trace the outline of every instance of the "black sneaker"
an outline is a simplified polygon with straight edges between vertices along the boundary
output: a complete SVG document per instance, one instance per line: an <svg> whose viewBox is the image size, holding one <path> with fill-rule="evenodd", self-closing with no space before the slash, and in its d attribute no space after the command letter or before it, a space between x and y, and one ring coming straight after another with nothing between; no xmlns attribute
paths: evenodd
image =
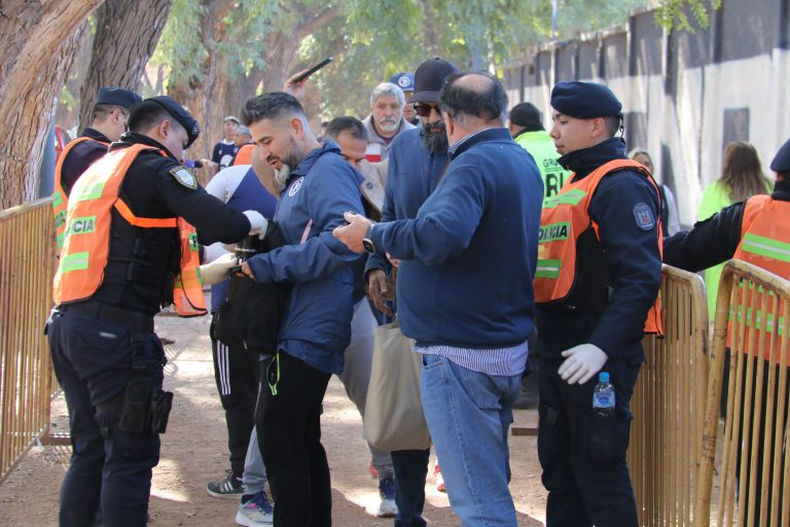
<svg viewBox="0 0 790 527"><path fill-rule="evenodd" d="M232 471L228 470L228 476L222 481L209 482L207 485L207 490L208 494L214 497L225 498L237 498L244 494L244 487L241 479L235 476L235 475Z"/></svg>

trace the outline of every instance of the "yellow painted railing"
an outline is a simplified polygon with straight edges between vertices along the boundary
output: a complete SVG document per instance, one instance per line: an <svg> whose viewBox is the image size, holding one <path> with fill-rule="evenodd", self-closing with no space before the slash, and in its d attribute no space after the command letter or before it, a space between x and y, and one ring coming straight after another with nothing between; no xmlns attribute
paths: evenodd
<svg viewBox="0 0 790 527"><path fill-rule="evenodd" d="M50 418L50 400L57 383L53 379L49 350L43 330L51 305L51 287L55 266L54 226L51 199L47 198L9 209L0 212L0 482L4 479L14 464L29 448L39 435L47 431Z"/></svg>
<svg viewBox="0 0 790 527"><path fill-rule="evenodd" d="M755 266L739 261L731 261L725 265L719 288L711 353L701 458L698 476L699 493L696 502L695 524L701 527L713 524L719 526L790 526L790 468L788 402L788 355L790 346L790 282ZM722 407L726 407L722 424L720 417Z"/></svg>
<svg viewBox="0 0 790 527"><path fill-rule="evenodd" d="M708 320L704 285L700 276L664 265L662 272L661 299L664 337L646 336L643 342L646 357L632 397L631 408L634 415L628 458L640 519L640 525L648 527L669 526L690 526L695 492L696 459L701 447L700 442L705 396L705 380L707 376L707 357L706 352Z"/></svg>

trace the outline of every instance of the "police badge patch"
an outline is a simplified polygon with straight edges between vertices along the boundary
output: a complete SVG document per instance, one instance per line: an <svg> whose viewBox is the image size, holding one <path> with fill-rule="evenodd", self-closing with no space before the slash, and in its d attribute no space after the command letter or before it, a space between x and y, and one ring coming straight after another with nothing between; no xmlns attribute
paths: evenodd
<svg viewBox="0 0 790 527"><path fill-rule="evenodd" d="M645 202L638 202L633 209L633 213L636 224L640 229L647 231L652 230L655 225L655 221L652 210L650 208Z"/></svg>
<svg viewBox="0 0 790 527"><path fill-rule="evenodd" d="M169 171L181 185L191 189L197 189L197 180L194 174L188 167L181 165L173 168Z"/></svg>

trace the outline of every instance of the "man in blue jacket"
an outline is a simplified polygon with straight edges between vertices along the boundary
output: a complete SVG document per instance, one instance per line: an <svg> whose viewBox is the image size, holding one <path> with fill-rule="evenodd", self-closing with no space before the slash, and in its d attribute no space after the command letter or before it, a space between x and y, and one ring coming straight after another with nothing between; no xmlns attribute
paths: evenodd
<svg viewBox="0 0 790 527"><path fill-rule="evenodd" d="M438 95L446 77L457 71L453 64L440 58L433 58L422 63L417 69L415 75L415 91L410 100L421 116L422 128L404 131L394 139L390 149L388 173L382 210L382 221L388 221L415 218L420 207L437 186L449 161L447 137L442 119L437 106ZM430 449L392 451L391 455L395 474L395 498L398 511L395 521L395 527L424 527L426 523L422 516L425 498L425 484L430 454ZM391 316L392 311L386 300L392 296L387 278L391 274L393 266L384 254L370 254L366 267L366 278L368 285L368 294L379 311Z"/></svg>
<svg viewBox="0 0 790 527"><path fill-rule="evenodd" d="M260 447L275 503L274 526L315 527L331 525L331 488L326 454L320 440L321 403L331 374L342 372L344 352L349 343L353 303L353 284L352 265L360 258L332 236L333 228L343 223L342 214L347 211L363 211L359 189L361 178L341 156L339 147L332 140L320 145L312 134L302 106L292 95L274 91L245 102L243 117L262 156L274 169L281 170L286 165L291 169L274 218L289 245L250 258L242 268L244 273L260 282L279 282L291 284L279 337L279 351L270 361L261 387L255 420Z"/></svg>
<svg viewBox="0 0 790 527"><path fill-rule="evenodd" d="M422 389L423 409L444 475L451 504L465 526L517 526L516 512L508 487L510 474L507 436L512 417L512 405L517 396L528 353L527 339L534 326L534 297L532 284L537 262L537 245L543 187L534 159L513 141L503 122L508 99L500 82L493 76L475 73L450 75L439 96L452 161L434 193L426 199L415 218L376 224L352 212L344 215L349 225L335 229L335 235L353 251L384 252L401 261L397 286L400 323L404 334L416 340L414 351L423 354Z"/></svg>

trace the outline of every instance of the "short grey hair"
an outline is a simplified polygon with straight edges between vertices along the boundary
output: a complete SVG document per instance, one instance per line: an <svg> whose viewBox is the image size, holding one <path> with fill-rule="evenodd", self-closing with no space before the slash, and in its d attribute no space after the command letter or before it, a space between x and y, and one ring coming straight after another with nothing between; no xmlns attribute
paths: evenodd
<svg viewBox="0 0 790 527"><path fill-rule="evenodd" d="M401 107L405 106L405 95L400 87L390 82L384 82L375 87L371 94L370 103L372 106L381 97L387 95L395 95L397 98Z"/></svg>

